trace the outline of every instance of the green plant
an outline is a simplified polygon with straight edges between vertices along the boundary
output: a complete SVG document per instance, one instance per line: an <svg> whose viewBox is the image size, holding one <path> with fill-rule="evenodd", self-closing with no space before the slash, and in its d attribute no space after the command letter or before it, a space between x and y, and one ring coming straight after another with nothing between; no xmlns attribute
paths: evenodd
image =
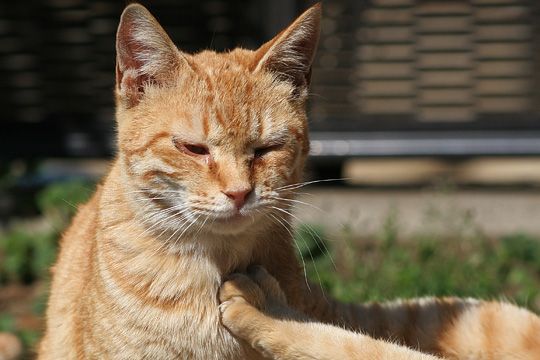
<svg viewBox="0 0 540 360"><path fill-rule="evenodd" d="M55 224L65 225L76 212L78 205L88 200L93 192L94 185L88 182L75 180L75 181L62 182L53 184L47 187L39 193L36 200L39 208L43 215Z"/></svg>
<svg viewBox="0 0 540 360"><path fill-rule="evenodd" d="M0 313L0 332L9 332L13 330L15 322L14 317L10 314L4 313Z"/></svg>
<svg viewBox="0 0 540 360"><path fill-rule="evenodd" d="M333 267L328 255L314 259L304 256L308 276L314 283L318 283L330 293L341 300L353 302L424 296L468 296L487 299L505 298L540 312L540 240L523 234L509 235L496 240L484 236L470 237L444 237L431 235L405 241L394 242L394 231L385 230L387 241L356 238L335 240L339 243L334 248L342 248L347 254L342 254L338 251L333 254L338 260L337 267ZM343 261L349 263L354 259L354 265L341 266Z"/></svg>
<svg viewBox="0 0 540 360"><path fill-rule="evenodd" d="M52 232L30 232L20 228L15 228L0 237L0 283L13 282L20 282L29 283L44 277L56 255L56 234Z"/></svg>
<svg viewBox="0 0 540 360"><path fill-rule="evenodd" d="M41 191L37 196L37 203L44 217L43 221L47 226L38 226L25 223L14 223L4 233L0 234L0 283L17 282L30 283L36 280L47 278L48 270L56 255L58 236L74 214L78 204L86 200L92 192L91 185L85 182L73 181L54 184Z"/></svg>

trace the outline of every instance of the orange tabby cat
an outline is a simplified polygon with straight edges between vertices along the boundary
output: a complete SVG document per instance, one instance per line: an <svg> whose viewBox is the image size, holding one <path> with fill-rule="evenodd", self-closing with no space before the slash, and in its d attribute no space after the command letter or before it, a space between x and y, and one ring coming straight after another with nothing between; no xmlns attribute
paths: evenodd
<svg viewBox="0 0 540 360"><path fill-rule="evenodd" d="M389 335L428 351L453 326L445 321L465 305L452 305L442 302L429 305L436 317L425 317L423 307L406 304L391 308L342 306L326 300L321 294L308 291L295 255L287 214L292 190L300 179L309 147L305 106L312 62L319 35L320 5L310 8L284 31L255 51L238 49L225 53L206 51L193 55L180 52L146 9L136 4L127 7L122 15L117 35L116 100L117 106L118 152L108 174L90 201L81 208L61 241L59 257L54 267L51 293L47 313L47 328L39 349L39 359L257 359L260 355L248 344L235 338L221 325L218 305L218 289L225 275L243 269L253 263L262 264L280 283L291 307L321 321L356 326L367 326L377 336ZM481 348L487 320L473 324L478 334L470 345ZM512 332L516 326L511 322L498 328ZM406 328L404 322L416 327L414 332ZM410 310L405 317L400 306Z"/></svg>

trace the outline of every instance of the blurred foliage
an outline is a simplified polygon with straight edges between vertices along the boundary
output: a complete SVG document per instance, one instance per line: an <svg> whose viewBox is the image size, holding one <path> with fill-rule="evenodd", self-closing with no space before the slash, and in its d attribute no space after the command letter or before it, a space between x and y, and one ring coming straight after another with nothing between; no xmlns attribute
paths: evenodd
<svg viewBox="0 0 540 360"><path fill-rule="evenodd" d="M302 253L306 266L308 276L315 284L320 283L323 288L338 299L349 302L375 301L423 296L451 296L472 297L486 299L505 299L540 313L540 239L523 234L515 234L496 239L492 239L478 233L468 236L451 238L433 234L420 234L413 240L400 240L396 237L399 232L395 218L396 214L391 213L388 218L379 237L370 239L359 239L346 228L339 234L337 239L331 242L328 236L310 236L310 232L299 230L296 241L303 244L312 244L312 247L320 247L316 243L326 242L326 248L333 244L332 251L315 256L313 261L307 252Z"/></svg>
<svg viewBox="0 0 540 360"><path fill-rule="evenodd" d="M71 181L51 185L38 194L36 201L39 208L42 214L55 224L66 225L74 214L76 213L78 204L82 203L88 200L94 191L94 185L90 183L82 181Z"/></svg>
<svg viewBox="0 0 540 360"><path fill-rule="evenodd" d="M17 227L0 236L0 283L17 282L30 283L42 277L46 273L56 254L56 235L53 231L39 232L29 232L21 227Z"/></svg>
<svg viewBox="0 0 540 360"><path fill-rule="evenodd" d="M85 182L74 181L51 185L37 194L36 199L37 204L43 217L38 223L20 222L14 222L7 230L0 234L0 284L8 282L18 282L29 283L45 277L51 264L55 257L57 246L57 242L60 232L64 229L75 212L78 204L88 199L92 191L92 185Z"/></svg>

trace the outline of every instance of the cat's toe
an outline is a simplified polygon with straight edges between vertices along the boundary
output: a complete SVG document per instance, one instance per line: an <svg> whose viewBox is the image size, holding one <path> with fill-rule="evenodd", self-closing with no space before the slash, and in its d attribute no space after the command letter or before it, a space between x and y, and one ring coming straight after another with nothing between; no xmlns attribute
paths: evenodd
<svg viewBox="0 0 540 360"><path fill-rule="evenodd" d="M241 308L237 305L246 305L245 301L241 298L235 297L231 299L224 302L219 305L221 323L228 329L233 331L236 329L236 325L239 319L239 314L241 314Z"/></svg>
<svg viewBox="0 0 540 360"><path fill-rule="evenodd" d="M219 293L219 299L221 304L236 297L242 298L246 301L257 308L261 308L265 302L265 295L256 283L251 280L248 276L241 274L231 274L225 281L220 288Z"/></svg>

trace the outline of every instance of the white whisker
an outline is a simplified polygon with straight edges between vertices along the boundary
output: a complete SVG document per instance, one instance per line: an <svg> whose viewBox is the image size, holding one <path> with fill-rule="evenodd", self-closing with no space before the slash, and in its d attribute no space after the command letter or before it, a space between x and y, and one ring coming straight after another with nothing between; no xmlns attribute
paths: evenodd
<svg viewBox="0 0 540 360"><path fill-rule="evenodd" d="M305 260L304 260L300 249L298 245L295 241L294 236L292 232L289 228L288 226L281 222L281 220L273 214L272 213L268 213L266 214L270 216L286 229L288 233L289 233L291 237L291 241L292 241L297 250L302 263L304 275L305 280L308 290L311 291L311 288L308 279L306 269L306 265Z"/></svg>
<svg viewBox="0 0 540 360"><path fill-rule="evenodd" d="M336 178L332 179L325 179L309 181L291 184L276 188L275 190L277 191L288 190L292 190L309 185L317 183L330 182L335 181L339 181L350 180L350 178Z"/></svg>
<svg viewBox="0 0 540 360"><path fill-rule="evenodd" d="M178 216L179 214L184 216L181 218L185 218L185 211L189 208L182 204L180 204L155 213L145 220L154 223L150 227L146 228L146 229L140 236L147 234L154 229L160 225L168 220ZM153 217L159 217L171 213L172 211L172 214L160 220L155 222L151 221ZM160 235L164 234L162 232Z"/></svg>
<svg viewBox="0 0 540 360"><path fill-rule="evenodd" d="M319 282L319 285L322 289L322 281L318 270L310 247L307 243L305 239L302 237L300 237L306 248L313 264L313 268L315 269L315 272ZM298 218L296 217L291 213L281 208L272 206L275 209L281 211L286 214L293 217L298 220ZM285 221L292 227L292 225L288 221L283 218L281 219Z"/></svg>
<svg viewBox="0 0 540 360"><path fill-rule="evenodd" d="M200 232L206 223L207 221L210 217L211 216L206 215L204 220L201 224L198 229L195 233L194 237L197 237Z"/></svg>
<svg viewBox="0 0 540 360"><path fill-rule="evenodd" d="M324 242L318 233L308 224L303 224L308 228L308 233L309 231L310 235L316 238L315 241L319 250L326 254L328 256L329 256L334 268L337 269L337 267L331 254L329 250ZM282 212L292 217L298 221L301 224L301 220L295 215L291 212L278 207L273 206L271 207ZM309 250L310 254L311 258L312 257L311 250ZM322 243L324 249L320 247ZM319 273L318 272L315 265L315 269L317 273Z"/></svg>
<svg viewBox="0 0 540 360"><path fill-rule="evenodd" d="M290 199L276 196L272 196L272 198L281 201L287 201L293 203L295 203L308 206L319 211L323 213L325 213L325 211L318 207L312 204L302 201L295 199Z"/></svg>
<svg viewBox="0 0 540 360"><path fill-rule="evenodd" d="M190 223L182 232L178 237L178 239L182 238L182 237L187 230L198 220L201 215L197 215L197 217L192 221Z"/></svg>

